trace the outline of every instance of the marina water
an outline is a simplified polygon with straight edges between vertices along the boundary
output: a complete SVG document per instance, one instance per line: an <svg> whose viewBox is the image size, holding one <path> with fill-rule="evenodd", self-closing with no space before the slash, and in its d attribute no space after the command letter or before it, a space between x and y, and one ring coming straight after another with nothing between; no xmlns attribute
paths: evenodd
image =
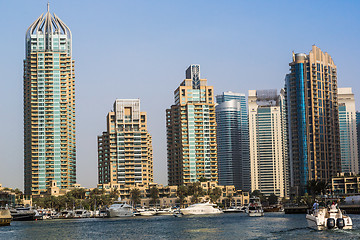
<svg viewBox="0 0 360 240"><path fill-rule="evenodd" d="M76 219L50 220L23 222L12 222L10 227L0 227L0 239L134 239L138 240L143 239L198 239L202 240L215 239L312 239L360 239L360 215L350 215L353 220L354 226L353 230L333 230L317 231L307 228L307 223L304 214L265 213L265 217L249 217L243 213L226 214L199 216L186 216L179 218L171 216L138 217L120 218L112 218L96 219L92 218L84 219Z"/></svg>

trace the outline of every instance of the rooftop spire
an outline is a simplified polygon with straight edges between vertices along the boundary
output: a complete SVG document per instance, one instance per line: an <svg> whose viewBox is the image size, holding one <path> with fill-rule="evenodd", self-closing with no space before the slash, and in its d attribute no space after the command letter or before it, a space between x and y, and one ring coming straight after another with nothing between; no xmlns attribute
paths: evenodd
<svg viewBox="0 0 360 240"><path fill-rule="evenodd" d="M49 2L48 0L47 7L47 12L49 12Z"/></svg>

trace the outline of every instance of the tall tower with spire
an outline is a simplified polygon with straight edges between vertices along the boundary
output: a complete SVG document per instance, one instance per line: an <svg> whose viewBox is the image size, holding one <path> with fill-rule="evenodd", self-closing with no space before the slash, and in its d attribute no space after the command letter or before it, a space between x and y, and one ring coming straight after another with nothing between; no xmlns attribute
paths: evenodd
<svg viewBox="0 0 360 240"><path fill-rule="evenodd" d="M205 179L209 181L218 181L217 151L216 134L215 104L214 99L214 91L213 86L207 86L207 79L200 79L200 65L191 65L186 71L186 78L174 92L175 104L166 110L168 166L168 185L181 185L196 182Z"/></svg>
<svg viewBox="0 0 360 240"><path fill-rule="evenodd" d="M24 64L24 186L25 194L39 195L43 192L54 182L61 188L67 188L76 183L76 157L75 134L75 85L74 62L72 58L72 36L69 28L58 16L50 14L48 3L46 13L37 18L26 31L25 42L26 48Z"/></svg>

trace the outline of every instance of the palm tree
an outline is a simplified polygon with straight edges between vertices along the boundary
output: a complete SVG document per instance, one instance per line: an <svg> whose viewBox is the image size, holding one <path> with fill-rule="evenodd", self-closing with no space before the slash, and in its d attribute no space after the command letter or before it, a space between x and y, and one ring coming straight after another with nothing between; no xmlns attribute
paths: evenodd
<svg viewBox="0 0 360 240"><path fill-rule="evenodd" d="M216 203L221 196L222 192L220 188L216 187L217 188L212 189L209 191L210 193L209 195L212 202L215 203Z"/></svg>
<svg viewBox="0 0 360 240"><path fill-rule="evenodd" d="M150 188L150 200L151 198L150 203L151 203L156 207L157 200L159 199L159 191L157 187L155 186L154 186Z"/></svg>
<svg viewBox="0 0 360 240"><path fill-rule="evenodd" d="M136 207L137 204L141 203L141 193L139 189L137 188L135 188L131 190L130 193L130 197L134 207Z"/></svg>
<svg viewBox="0 0 360 240"><path fill-rule="evenodd" d="M183 185L182 185L178 187L177 190L177 195L179 200L180 206L181 208L187 195L188 191L187 187Z"/></svg>
<svg viewBox="0 0 360 240"><path fill-rule="evenodd" d="M231 205L231 204L233 197L230 193L227 197L228 207L232 206Z"/></svg>
<svg viewBox="0 0 360 240"><path fill-rule="evenodd" d="M200 182L196 182L188 186L188 195L191 195L191 202L193 203L197 203L199 201L199 197L204 196L204 191L201 186Z"/></svg>
<svg viewBox="0 0 360 240"><path fill-rule="evenodd" d="M316 195L323 194L325 193L328 185L328 183L324 181L320 180L311 180L307 182L306 188L307 190L313 198L314 201L316 197Z"/></svg>

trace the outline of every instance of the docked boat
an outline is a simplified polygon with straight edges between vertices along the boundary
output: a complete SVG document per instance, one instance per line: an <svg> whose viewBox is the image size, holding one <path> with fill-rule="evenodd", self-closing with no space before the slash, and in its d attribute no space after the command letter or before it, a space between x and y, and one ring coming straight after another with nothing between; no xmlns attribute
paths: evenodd
<svg viewBox="0 0 360 240"><path fill-rule="evenodd" d="M120 198L118 201L116 201L109 207L107 216L110 217L127 217L134 216L133 207L125 202L122 202Z"/></svg>
<svg viewBox="0 0 360 240"><path fill-rule="evenodd" d="M253 198L250 198L248 206L246 210L248 216L253 217L259 217L264 216L264 212L259 198L257 197Z"/></svg>
<svg viewBox="0 0 360 240"><path fill-rule="evenodd" d="M6 226L10 225L12 217L10 212L9 209L0 209L0 226Z"/></svg>
<svg viewBox="0 0 360 240"><path fill-rule="evenodd" d="M180 209L180 212L184 215L195 215L212 214L217 214L224 213L219 209L214 207L217 205L207 202L205 203L199 203L191 205L189 207L182 209Z"/></svg>
<svg viewBox="0 0 360 240"><path fill-rule="evenodd" d="M344 215L342 211L338 208L334 207L328 208L323 207L325 208L316 209L312 211L309 211L306 217L308 224L309 227L315 229L315 230L336 229L352 229L352 219L348 216Z"/></svg>
<svg viewBox="0 0 360 240"><path fill-rule="evenodd" d="M229 208L228 208L222 211L225 213L241 213L245 211L240 207L231 207Z"/></svg>
<svg viewBox="0 0 360 240"><path fill-rule="evenodd" d="M78 209L76 210L75 210L74 214L74 218L89 218L91 217L91 213L87 210L82 209Z"/></svg>
<svg viewBox="0 0 360 240"><path fill-rule="evenodd" d="M152 209L145 209L141 211L139 211L139 212L141 216L152 216L156 214L157 212L156 210Z"/></svg>
<svg viewBox="0 0 360 240"><path fill-rule="evenodd" d="M161 209L156 211L156 215L172 215L174 214L174 210L171 208L167 208L165 209Z"/></svg>
<svg viewBox="0 0 360 240"><path fill-rule="evenodd" d="M74 212L71 210L64 210L60 212L59 217L59 218L63 219L62 218L70 219L68 218L73 218L74 216Z"/></svg>
<svg viewBox="0 0 360 240"><path fill-rule="evenodd" d="M11 209L10 211L12 218L13 221L30 221L35 220L35 217L36 211L33 210L29 208L21 207L19 207L15 209Z"/></svg>

